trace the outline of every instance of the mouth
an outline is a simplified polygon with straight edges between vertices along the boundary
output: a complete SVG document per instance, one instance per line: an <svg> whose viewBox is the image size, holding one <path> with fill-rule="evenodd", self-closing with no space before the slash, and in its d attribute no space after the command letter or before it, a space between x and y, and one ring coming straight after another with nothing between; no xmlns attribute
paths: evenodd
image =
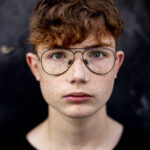
<svg viewBox="0 0 150 150"><path fill-rule="evenodd" d="M71 102L78 103L84 102L90 100L93 96L87 93L81 92L76 93L78 92L73 92L75 93L71 93L63 97L67 98L66 99L66 100Z"/></svg>

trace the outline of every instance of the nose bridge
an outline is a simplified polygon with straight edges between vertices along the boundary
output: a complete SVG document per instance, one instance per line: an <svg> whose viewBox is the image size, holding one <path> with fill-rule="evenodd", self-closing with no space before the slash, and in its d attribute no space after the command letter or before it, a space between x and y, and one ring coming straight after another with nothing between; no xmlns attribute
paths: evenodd
<svg viewBox="0 0 150 150"><path fill-rule="evenodd" d="M83 68L83 62L84 64L83 59L83 53L85 52L79 51L75 51L74 54L74 66L78 67L76 68L81 68L79 67ZM77 55L76 56L77 53L81 53Z"/></svg>
<svg viewBox="0 0 150 150"><path fill-rule="evenodd" d="M83 54L83 52L81 51L75 51L74 53L74 57L77 58L82 58ZM76 57L77 52L78 53L81 53L81 57Z"/></svg>
<svg viewBox="0 0 150 150"><path fill-rule="evenodd" d="M73 64L72 65L71 70L72 70L68 77L69 81L73 83L87 82L89 81L89 77L87 73L86 66L85 67L84 63L82 59L83 53L82 51L75 51L74 54L74 59L75 59ZM82 55L80 56L76 56L77 53L81 53L77 55Z"/></svg>

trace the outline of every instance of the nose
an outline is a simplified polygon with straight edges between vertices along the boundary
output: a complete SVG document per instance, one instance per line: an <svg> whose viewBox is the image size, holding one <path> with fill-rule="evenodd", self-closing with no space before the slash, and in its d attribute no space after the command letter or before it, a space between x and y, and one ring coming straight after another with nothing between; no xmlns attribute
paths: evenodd
<svg viewBox="0 0 150 150"><path fill-rule="evenodd" d="M81 51L77 51L73 54L75 55L75 59L70 69L68 70L67 75L67 80L71 83L77 84L82 83L86 83L88 82L90 78L89 75L89 71L85 65L82 59L82 53ZM78 56L77 54L78 52ZM80 57L79 55L80 53Z"/></svg>

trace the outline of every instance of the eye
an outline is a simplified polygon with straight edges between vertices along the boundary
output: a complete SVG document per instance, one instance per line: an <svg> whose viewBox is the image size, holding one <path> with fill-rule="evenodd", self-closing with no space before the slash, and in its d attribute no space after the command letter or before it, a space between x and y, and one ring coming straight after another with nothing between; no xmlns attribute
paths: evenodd
<svg viewBox="0 0 150 150"><path fill-rule="evenodd" d="M102 52L98 51L94 51L93 53L92 51L92 57L96 58L100 58L104 56Z"/></svg>
<svg viewBox="0 0 150 150"><path fill-rule="evenodd" d="M63 54L60 52L58 53L56 53L51 56L53 57L54 55L56 59L58 59L62 58Z"/></svg>
<svg viewBox="0 0 150 150"><path fill-rule="evenodd" d="M48 58L56 59L54 60L59 60L65 58L67 56L62 52L56 52L54 53L50 54L49 53Z"/></svg>

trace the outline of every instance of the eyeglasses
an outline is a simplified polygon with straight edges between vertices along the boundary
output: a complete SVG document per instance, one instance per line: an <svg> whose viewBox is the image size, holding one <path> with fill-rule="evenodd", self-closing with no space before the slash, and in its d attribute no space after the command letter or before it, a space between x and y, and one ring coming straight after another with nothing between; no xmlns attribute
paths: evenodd
<svg viewBox="0 0 150 150"><path fill-rule="evenodd" d="M38 55L38 61L41 62L41 65L43 69L47 74L55 76L58 75L60 75L66 72L71 67L74 62L75 58L75 54L79 52L82 53L82 59L86 67L92 72L99 75L103 75L108 73L113 69L115 64L115 60L117 59L115 52L113 50L106 48L98 47L96 48L66 48L64 49L60 48L56 48L48 49L44 50L40 58ZM84 50L84 52L80 51L76 51L74 52L71 50Z"/></svg>

